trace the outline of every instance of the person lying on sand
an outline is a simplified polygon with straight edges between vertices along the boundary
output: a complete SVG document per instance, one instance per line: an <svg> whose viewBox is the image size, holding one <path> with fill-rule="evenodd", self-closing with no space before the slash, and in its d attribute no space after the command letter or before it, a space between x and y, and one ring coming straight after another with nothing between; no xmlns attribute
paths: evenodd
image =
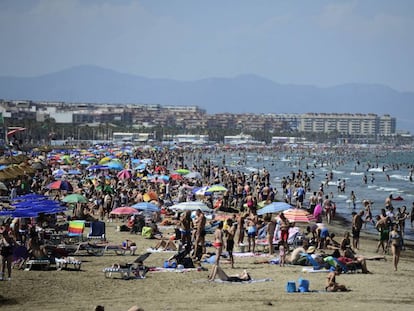
<svg viewBox="0 0 414 311"><path fill-rule="evenodd" d="M242 274L232 276L228 276L220 266L214 265L211 273L209 276L209 281L214 281L216 277L217 276L218 276L220 280L224 281L233 282L240 282L247 281L251 280L251 276L247 272L245 269Z"/></svg>

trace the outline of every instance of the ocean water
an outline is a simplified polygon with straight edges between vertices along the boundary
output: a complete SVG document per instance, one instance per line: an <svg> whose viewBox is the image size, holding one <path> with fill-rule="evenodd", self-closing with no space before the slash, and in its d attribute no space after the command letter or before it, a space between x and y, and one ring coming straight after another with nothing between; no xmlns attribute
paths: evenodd
<svg viewBox="0 0 414 311"><path fill-rule="evenodd" d="M414 166L414 154L412 150L390 150L362 148L331 150L325 148L321 151L297 150L276 150L266 149L242 151L235 150L201 154L202 159L208 159L221 167L224 163L229 169L246 173L261 171L265 168L270 172L272 186L278 190L277 199L282 200L281 181L283 177L290 176L292 171L296 172L300 170L314 176L311 182L311 192L307 194L307 198L315 191L319 189L320 184L325 183L326 174L334 174L328 186L324 186L325 194L331 194L337 207L337 212L348 219L351 219L351 214L354 210L349 197L352 189L357 197L355 211L363 210L362 200L373 200L372 211L374 218L384 206L385 199L391 194L395 197L401 196L404 200L400 201L392 201L395 208L405 205L410 213L414 198L414 182L410 182L410 173ZM411 228L410 219L406 219L406 239L414 240L414 229ZM338 193L337 185L338 179L345 180L346 186L345 193ZM371 232L377 232L372 224L367 224L366 229ZM365 175L368 182L362 181Z"/></svg>

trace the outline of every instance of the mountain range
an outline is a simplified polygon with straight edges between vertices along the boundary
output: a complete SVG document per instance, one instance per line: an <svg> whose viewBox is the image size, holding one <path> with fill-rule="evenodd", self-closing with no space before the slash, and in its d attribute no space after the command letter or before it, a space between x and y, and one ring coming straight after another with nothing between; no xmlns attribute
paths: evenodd
<svg viewBox="0 0 414 311"><path fill-rule="evenodd" d="M329 113L374 113L379 115L388 114L397 118L397 129L414 132L414 92L399 92L387 86L376 84L352 83L323 88L310 85L281 84L256 75L241 75L231 78L209 78L193 81L181 81L169 79L157 79L117 72L109 69L93 66L83 65L44 75L32 77L22 77L0 76L0 99L27 99L37 101L52 101L98 103L131 103L173 105L196 105L206 110L208 114L221 113L302 113L308 112Z"/></svg>

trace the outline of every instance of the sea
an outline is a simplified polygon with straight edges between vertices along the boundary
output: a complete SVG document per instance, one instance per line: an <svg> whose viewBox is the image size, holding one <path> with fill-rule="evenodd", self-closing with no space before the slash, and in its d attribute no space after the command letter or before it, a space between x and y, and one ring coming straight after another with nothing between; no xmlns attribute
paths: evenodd
<svg viewBox="0 0 414 311"><path fill-rule="evenodd" d="M227 149L214 149L208 152L204 151L196 156L201 159L208 160L218 166L225 165L228 169L245 173L269 171L271 179L271 186L279 191L276 200L284 200L281 185L282 178L289 176L294 172L301 170L311 176L311 191L307 193L306 199L315 191L319 190L320 185L324 183L324 193L331 196L337 207L337 211L343 218L351 220L353 211L357 212L363 209L362 200L372 200L372 213L374 217L379 214L385 203L385 199L391 195L395 198L400 197L402 201L392 201L395 209L404 205L407 207L407 212L411 212L414 201L414 183L411 178L414 168L414 153L412 147L402 147L358 145L352 145L337 147L322 146L318 146L303 148L292 147L288 148L245 148L235 147ZM414 231L411 227L410 218L406 219L405 239L414 240ZM340 180L345 181L345 193L338 192L338 184ZM372 233L377 233L372 223L368 223L365 230ZM357 197L355 210L350 198L351 190ZM326 175L331 175L332 179L326 184Z"/></svg>

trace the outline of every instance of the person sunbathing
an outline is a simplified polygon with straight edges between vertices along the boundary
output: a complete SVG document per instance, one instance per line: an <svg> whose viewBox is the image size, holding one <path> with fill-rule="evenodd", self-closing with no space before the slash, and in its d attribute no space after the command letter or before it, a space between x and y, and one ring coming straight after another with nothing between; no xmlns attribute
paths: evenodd
<svg viewBox="0 0 414 311"><path fill-rule="evenodd" d="M214 281L217 276L221 281L235 282L251 281L251 276L247 272L245 269L241 274L232 276L228 276L220 266L214 265L211 273L209 276L209 281Z"/></svg>
<svg viewBox="0 0 414 311"><path fill-rule="evenodd" d="M159 250L158 249L164 250L175 251L177 250L177 247L173 240L160 239L153 249Z"/></svg>
<svg viewBox="0 0 414 311"><path fill-rule="evenodd" d="M348 290L345 285L340 284L336 282L336 276L340 275L341 271L340 268L338 268L328 273L325 290L331 292L344 291L348 291Z"/></svg>

